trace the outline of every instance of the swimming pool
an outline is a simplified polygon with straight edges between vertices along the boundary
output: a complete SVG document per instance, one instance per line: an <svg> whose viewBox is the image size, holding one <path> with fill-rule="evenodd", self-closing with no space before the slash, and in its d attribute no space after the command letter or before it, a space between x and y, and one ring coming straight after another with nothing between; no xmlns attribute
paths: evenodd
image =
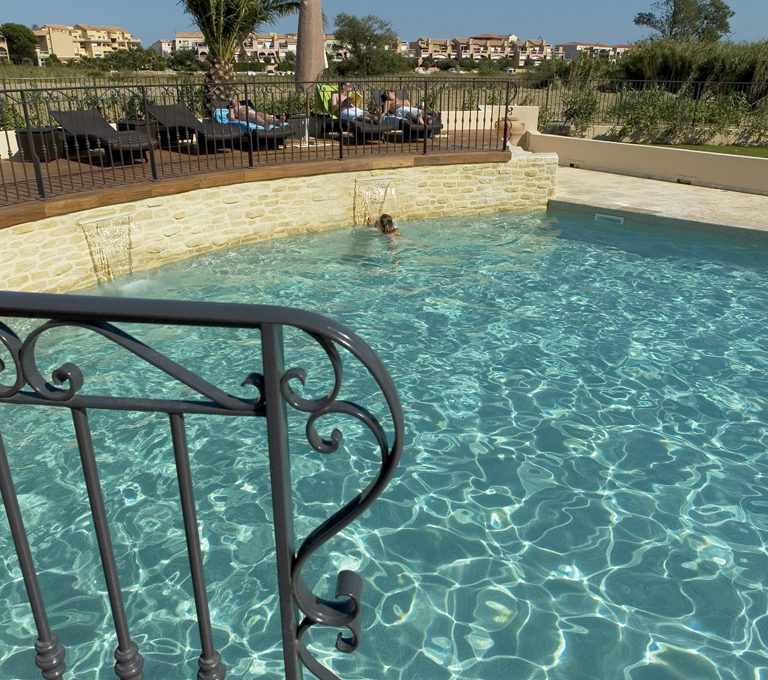
<svg viewBox="0 0 768 680"><path fill-rule="evenodd" d="M364 579L363 641L357 653L343 659L328 653L335 631L319 634L316 652L343 678L420 680L599 679L665 680L675 678L754 680L768 673L768 503L765 489L768 476L768 339L768 249L679 231L600 224L573 215L536 213L406 223L401 241L390 241L361 229L291 238L204 256L105 286L104 294L281 304L310 308L346 323L370 343L389 367L405 408L407 435L401 468L382 498L306 571L328 593L326 575L351 566ZM132 629L146 659L146 677L187 678L199 653L176 498L175 477L150 415L103 416L106 433L98 443L103 483L113 488L110 509ZM226 457L245 440L256 451L260 435L230 421L193 421L201 444L193 460L216 640L231 676L281 677L268 485L261 460L240 450L233 461ZM14 428L0 421L17 473L29 475L21 501L27 522L54 522L53 530L38 531L36 556L52 618L77 678L111 677L112 642L99 565L93 555L78 463L56 440L38 438L39 422L14 412ZM294 461L298 535L328 515L339 493L365 474L367 462L347 460L341 451L328 457L305 452ZM31 624L11 550L2 544L0 595L9 604L0 624L0 677L31 677ZM182 347L193 358L215 354L217 340L201 336ZM40 469L53 470L63 468L47 492L39 487ZM134 446L144 454L128 468L120 454ZM64 414L45 413L50 428L63 427ZM171 346L176 338L159 329L154 340ZM103 641L93 646L93 630L103 631Z"/></svg>

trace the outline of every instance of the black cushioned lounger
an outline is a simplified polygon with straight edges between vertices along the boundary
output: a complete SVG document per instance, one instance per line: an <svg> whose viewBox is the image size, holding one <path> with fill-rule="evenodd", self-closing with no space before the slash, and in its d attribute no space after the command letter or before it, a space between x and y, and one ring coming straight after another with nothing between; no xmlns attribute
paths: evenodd
<svg viewBox="0 0 768 680"><path fill-rule="evenodd" d="M222 123L215 120L213 121L203 121L207 124L211 124L222 127L226 129L231 128L240 133L241 145L246 147L249 133L253 143L253 149L273 149L280 145L285 144L285 140L293 134L291 128L287 125L275 127L268 129L252 126L250 131L245 130L240 124L234 124ZM221 102L213 101L214 109L228 109L228 102ZM249 101L240 101L240 103L255 109L254 105Z"/></svg>
<svg viewBox="0 0 768 680"><path fill-rule="evenodd" d="M156 144L145 133L136 130L118 131L111 126L98 109L84 109L80 110L50 110L50 114L59 124L69 138L69 143L79 151L105 151L105 162L111 165L117 160L123 163L147 160L147 152Z"/></svg>
<svg viewBox="0 0 768 680"><path fill-rule="evenodd" d="M403 141L415 141L421 139L425 136L431 138L442 130L443 125L439 119L427 124L421 124L406 118L398 118L399 124L399 129L403 131ZM371 94L375 102L381 103L381 97L386 90L373 89ZM399 99L406 99L410 101L410 97L408 91L404 90L395 90L396 97Z"/></svg>
<svg viewBox="0 0 768 680"><path fill-rule="evenodd" d="M242 130L234 126L222 124L215 121L199 121L191 110L180 103L160 105L147 105L147 113L158 122L158 135L163 146L172 146L181 140L189 139L194 133L199 150L211 150L225 145L232 146L238 146L247 138Z"/></svg>

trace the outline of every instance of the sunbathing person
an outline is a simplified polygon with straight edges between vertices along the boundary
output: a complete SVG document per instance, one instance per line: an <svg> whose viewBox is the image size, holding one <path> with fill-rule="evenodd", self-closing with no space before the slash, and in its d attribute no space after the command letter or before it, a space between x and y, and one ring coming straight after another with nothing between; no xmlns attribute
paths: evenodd
<svg viewBox="0 0 768 680"><path fill-rule="evenodd" d="M395 91L390 89L385 91L381 96L382 106L381 111L382 115L394 115L395 117L407 119L422 125L431 123L440 118L440 112L435 112L430 114L425 117L425 110L411 106L411 102L407 99L403 98L398 98Z"/></svg>
<svg viewBox="0 0 768 680"><path fill-rule="evenodd" d="M381 123L381 114L377 113L372 114L358 107L355 102L360 100L360 96L356 93L352 92L351 82L343 82L339 91L332 94L331 99L331 106L333 111L338 114L340 118L347 120L359 120L376 124Z"/></svg>
<svg viewBox="0 0 768 680"><path fill-rule="evenodd" d="M279 117L258 111L246 105L241 105L237 98L232 98L229 103L229 109L228 118L230 122L239 121L255 123L267 127L274 125L281 126L285 124L285 114Z"/></svg>

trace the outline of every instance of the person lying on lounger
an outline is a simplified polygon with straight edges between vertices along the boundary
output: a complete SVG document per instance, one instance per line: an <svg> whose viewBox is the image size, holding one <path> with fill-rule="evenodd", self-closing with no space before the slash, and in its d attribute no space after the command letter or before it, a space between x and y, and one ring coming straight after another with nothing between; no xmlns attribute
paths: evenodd
<svg viewBox="0 0 768 680"><path fill-rule="evenodd" d="M422 125L426 123L430 124L440 117L439 112L431 113L425 117L425 113L423 109L411 106L411 102L407 99L403 98L398 98L395 91L390 89L385 91L381 96L382 106L381 115L393 115L399 118L404 118Z"/></svg>
<svg viewBox="0 0 768 680"><path fill-rule="evenodd" d="M340 118L348 120L360 120L376 124L381 123L381 114L377 113L372 114L358 106L360 99L359 94L353 93L351 83L343 82L339 92L334 92L331 97L331 106L333 111L338 114Z"/></svg>
<svg viewBox="0 0 768 680"><path fill-rule="evenodd" d="M257 111L249 106L243 105L234 97L229 103L229 110L228 119L231 121L239 121L255 123L268 127L272 125L282 126L285 122L285 114L279 117L274 116L263 112Z"/></svg>

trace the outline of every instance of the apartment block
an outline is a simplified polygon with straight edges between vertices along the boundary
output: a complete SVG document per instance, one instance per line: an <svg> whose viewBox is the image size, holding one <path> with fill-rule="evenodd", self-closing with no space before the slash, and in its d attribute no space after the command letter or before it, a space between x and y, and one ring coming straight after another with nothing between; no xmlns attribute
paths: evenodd
<svg viewBox="0 0 768 680"><path fill-rule="evenodd" d="M509 59L520 67L540 64L542 60L560 56L560 51L542 39L532 40L519 40L515 34L480 34L466 38L438 39L423 37L409 44L413 55L420 60L427 58L438 59L470 59L477 61L484 59L494 60Z"/></svg>
<svg viewBox="0 0 768 680"><path fill-rule="evenodd" d="M0 32L0 63L9 62L9 51L7 41L4 35Z"/></svg>
<svg viewBox="0 0 768 680"><path fill-rule="evenodd" d="M298 47L298 35L294 33L282 34L271 32L269 33L251 33L243 42L236 58L239 62L259 62L267 64L276 64L291 60L290 57L296 55ZM158 40L149 47L163 57L171 56L180 50L186 49L195 51L199 59L204 60L208 54L208 48L202 33L196 32L177 32L173 39ZM337 45L334 34L325 34L325 47L329 60L340 61L349 58L349 50L344 46Z"/></svg>
<svg viewBox="0 0 768 680"><path fill-rule="evenodd" d="M623 44L610 46L602 44L577 42L573 41L555 46L561 50L565 59L569 60L577 58L583 54L590 54L593 58L605 59L611 61L615 61L632 48L632 45Z"/></svg>
<svg viewBox="0 0 768 680"><path fill-rule="evenodd" d="M457 53L452 39L438 39L426 37L421 37L409 44L409 48L420 63L424 58L441 59L458 59Z"/></svg>
<svg viewBox="0 0 768 680"><path fill-rule="evenodd" d="M141 46L140 39L132 37L131 33L119 27L111 26L99 26L84 24L76 24L72 26L46 24L41 28L34 31L38 41L36 52L39 62L44 60L51 54L55 54L60 60L78 60L83 57L100 58L113 51Z"/></svg>

